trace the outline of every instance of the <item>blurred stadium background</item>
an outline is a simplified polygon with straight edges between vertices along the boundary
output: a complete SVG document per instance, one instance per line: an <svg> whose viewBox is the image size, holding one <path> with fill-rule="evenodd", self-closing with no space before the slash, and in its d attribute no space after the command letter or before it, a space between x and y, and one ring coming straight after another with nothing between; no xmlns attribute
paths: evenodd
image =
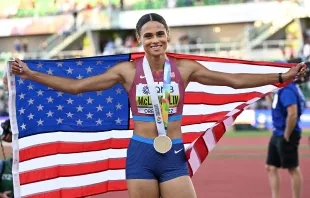
<svg viewBox="0 0 310 198"><path fill-rule="evenodd" d="M5 69L6 62L15 57L23 59L58 59L116 54L142 51L135 38L135 26L138 19L145 13L154 12L161 14L166 20L170 27L171 39L169 48L170 52L261 61L286 61L294 59L307 60L310 55L310 0L0 0L0 78ZM232 130L238 133L227 133L218 145L193 179L199 197L223 198L248 197L255 198L270 197L268 182L264 167L264 163L270 130L272 126L270 109L267 101L262 99L240 115ZM308 141L305 137L310 135L310 82L301 87L307 99L308 107L301 118L301 125L305 130L300 152L301 160L301 166L304 171L304 197L310 197L310 189L306 186L310 184L310 169L305 168L310 164L310 157ZM0 79L0 122L7 118L7 96L2 87L2 80ZM285 198L290 197L290 185L288 176L284 174L283 194ZM127 197L127 192L115 194L108 194L103 197ZM10 145L6 145L7 154L10 155Z"/></svg>
<svg viewBox="0 0 310 198"><path fill-rule="evenodd" d="M142 14L155 11L165 17L170 28L171 38L169 50L171 52L262 61L286 61L293 58L300 58L305 61L310 56L310 0L8 0L0 0L0 74L4 71L7 61L15 57L23 59L57 59L115 54L142 51L135 38L135 24ZM265 100L261 100L239 118L238 122L250 124L256 127L267 128L271 126L268 104ZM5 92L0 90L0 116L7 116L7 105ZM302 119L302 126L310 129L310 112L308 108ZM302 86L303 91L308 100L308 107L310 95L309 83Z"/></svg>

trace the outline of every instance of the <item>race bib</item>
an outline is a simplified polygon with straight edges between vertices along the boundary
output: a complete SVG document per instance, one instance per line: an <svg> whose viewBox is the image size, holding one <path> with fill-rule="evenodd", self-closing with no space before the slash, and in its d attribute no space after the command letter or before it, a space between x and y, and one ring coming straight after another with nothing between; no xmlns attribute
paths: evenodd
<svg viewBox="0 0 310 198"><path fill-rule="evenodd" d="M154 114L154 111L152 106L152 102L149 90L147 84L138 84L136 87L136 100L137 108L139 113L148 114ZM169 108L169 114L173 114L177 112L177 108L180 99L179 88L178 84L174 82L171 82L170 90L170 94L169 103L170 101ZM156 83L156 91L158 95L160 104L161 104L163 92L163 82L158 82L160 83Z"/></svg>

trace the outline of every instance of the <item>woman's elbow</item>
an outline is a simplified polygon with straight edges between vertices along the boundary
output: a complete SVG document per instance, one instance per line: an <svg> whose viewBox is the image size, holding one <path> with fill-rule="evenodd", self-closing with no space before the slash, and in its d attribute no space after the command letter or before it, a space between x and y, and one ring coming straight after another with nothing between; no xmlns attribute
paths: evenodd
<svg viewBox="0 0 310 198"><path fill-rule="evenodd" d="M73 85L69 85L68 88L67 92L70 94L76 95L82 93L82 91L80 87L79 88L78 84L71 84Z"/></svg>
<svg viewBox="0 0 310 198"><path fill-rule="evenodd" d="M238 80L235 79L231 81L230 86L235 89L238 89L243 88L243 83L242 83Z"/></svg>

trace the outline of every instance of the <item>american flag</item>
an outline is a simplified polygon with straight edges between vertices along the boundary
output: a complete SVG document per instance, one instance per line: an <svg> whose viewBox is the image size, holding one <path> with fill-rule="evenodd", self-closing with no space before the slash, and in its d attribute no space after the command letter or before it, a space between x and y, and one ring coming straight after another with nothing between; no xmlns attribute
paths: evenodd
<svg viewBox="0 0 310 198"><path fill-rule="evenodd" d="M113 191L126 190L125 173L125 164L127 147L133 132L133 123L127 95L121 85L117 85L105 91L91 92L75 95L60 92L32 81L22 79L17 76L9 75L9 92L10 116L13 133L13 165L14 191L15 197L27 197L31 198L44 197L83 197ZM242 111L261 98L280 87L278 84L246 89L235 89L223 86L206 86L192 81L186 89L182 122L183 138L191 176L195 173L208 154ZM142 53L60 60L31 60L25 61L31 69L52 75L63 76L76 79L80 79L105 72L110 67L120 62L133 60L143 57ZM222 71L232 73L274 73L285 72L293 65L267 62L257 62L168 53L175 58L195 60L211 70Z"/></svg>

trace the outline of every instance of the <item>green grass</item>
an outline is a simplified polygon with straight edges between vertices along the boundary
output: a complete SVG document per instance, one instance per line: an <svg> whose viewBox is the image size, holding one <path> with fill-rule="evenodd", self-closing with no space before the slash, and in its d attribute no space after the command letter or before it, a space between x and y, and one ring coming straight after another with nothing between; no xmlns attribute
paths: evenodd
<svg viewBox="0 0 310 198"><path fill-rule="evenodd" d="M229 131L231 132L226 132L224 136L225 137L262 137L271 136L272 134L272 132L270 131ZM310 136L310 130L303 130L302 135L305 136Z"/></svg>

